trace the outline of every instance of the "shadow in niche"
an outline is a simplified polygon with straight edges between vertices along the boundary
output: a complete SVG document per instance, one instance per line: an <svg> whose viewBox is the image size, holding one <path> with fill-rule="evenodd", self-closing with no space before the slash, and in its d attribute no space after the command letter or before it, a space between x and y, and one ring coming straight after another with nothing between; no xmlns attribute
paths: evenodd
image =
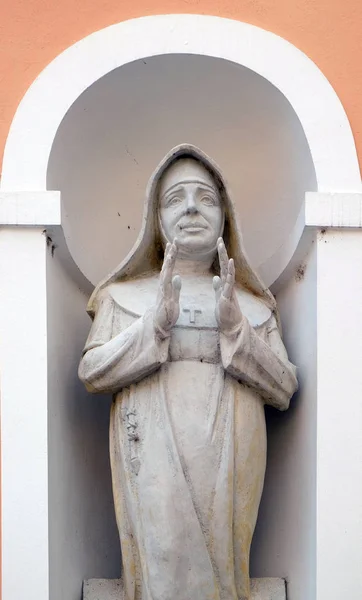
<svg viewBox="0 0 362 600"><path fill-rule="evenodd" d="M282 521L281 514L288 502L283 501L283 507L279 502L281 489L288 495L293 485L292 480L287 478L291 467L287 463L296 458L290 452L293 446L293 439L298 433L298 419L303 407L302 389L299 389L292 399L289 409L285 412L281 412L270 406L265 406L265 412L268 444L266 473L263 493L251 549L250 569L251 577L280 577L288 581L290 575L279 559L287 551L283 546L286 538L284 530L279 526ZM272 574L265 567L265 539L268 539L268 553L274 553L275 557L274 563L276 567ZM269 546L272 539L272 547Z"/></svg>
<svg viewBox="0 0 362 600"><path fill-rule="evenodd" d="M288 415L288 413L281 413L272 407L265 406L265 413L267 429L268 448L267 457L267 465L263 493L260 506L255 530L251 547L250 564L250 573L251 577L260 577L264 576L265 571L259 558L260 553L262 552L265 541L265 535L271 532L266 530L266 528L270 529L273 525L269 522L270 517L268 507L268 503L270 499L268 491L270 486L272 476L270 472L270 447L272 443L271 437L278 437L284 433L287 426L286 417L289 416L289 420L294 417ZM278 575L286 578L286 573Z"/></svg>
<svg viewBox="0 0 362 600"><path fill-rule="evenodd" d="M53 255L49 249L47 260L47 312L48 334L48 428L49 500L49 566L50 600L79 599L83 579L95 576L112 578L120 576L121 565L118 532L114 513L109 456L109 420L111 396L93 396L87 393L78 378L78 364L91 323L86 311L88 295L67 272L56 247Z"/></svg>

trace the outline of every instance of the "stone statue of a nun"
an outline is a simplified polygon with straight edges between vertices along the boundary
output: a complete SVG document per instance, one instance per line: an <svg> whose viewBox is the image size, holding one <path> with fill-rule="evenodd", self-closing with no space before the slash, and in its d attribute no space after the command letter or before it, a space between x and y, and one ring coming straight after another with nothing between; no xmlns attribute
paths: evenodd
<svg viewBox="0 0 362 600"><path fill-rule="evenodd" d="M80 365L79 374L88 391L113 394L110 430L110 452L115 509L122 551L124 596L126 600L250 600L249 553L263 487L266 462L266 434L264 403L285 411L297 386L295 368L289 361L281 338L275 300L250 266L243 248L234 207L218 167L198 149L187 144L172 150L163 160L151 178L146 197L142 231L131 253L95 290L89 302L88 310L93 322Z"/></svg>

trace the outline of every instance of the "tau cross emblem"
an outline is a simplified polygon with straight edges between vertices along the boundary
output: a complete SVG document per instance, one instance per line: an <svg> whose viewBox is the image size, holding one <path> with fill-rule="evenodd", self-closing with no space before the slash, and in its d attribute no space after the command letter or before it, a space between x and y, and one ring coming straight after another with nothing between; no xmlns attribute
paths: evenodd
<svg viewBox="0 0 362 600"><path fill-rule="evenodd" d="M196 313L201 314L202 314L202 310L194 307L190 307L192 308L184 308L182 312L189 313L189 322L191 323L195 323L196 321Z"/></svg>

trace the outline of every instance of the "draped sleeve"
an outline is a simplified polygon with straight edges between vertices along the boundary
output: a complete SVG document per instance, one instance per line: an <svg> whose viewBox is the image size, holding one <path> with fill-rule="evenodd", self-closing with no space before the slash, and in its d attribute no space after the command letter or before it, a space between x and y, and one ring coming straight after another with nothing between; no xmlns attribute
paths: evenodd
<svg viewBox="0 0 362 600"><path fill-rule="evenodd" d="M261 396L265 402L281 410L287 410L291 398L298 386L295 367L288 359L287 353L281 338L274 316L272 315L265 325L255 330L244 316L240 328L231 335L220 334L220 345L222 361L225 370L235 378L255 389Z"/></svg>
<svg viewBox="0 0 362 600"><path fill-rule="evenodd" d="M156 370L168 360L169 338L161 335L155 331L152 311L148 310L141 318L131 317L118 306L107 289L103 290L97 303L95 316L83 353L79 368L79 376L90 393L116 393L121 389L144 378Z"/></svg>

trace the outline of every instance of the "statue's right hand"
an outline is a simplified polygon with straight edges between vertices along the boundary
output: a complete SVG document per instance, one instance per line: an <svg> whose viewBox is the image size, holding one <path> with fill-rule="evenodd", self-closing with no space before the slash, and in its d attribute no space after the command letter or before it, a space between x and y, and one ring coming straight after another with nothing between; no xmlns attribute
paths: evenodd
<svg viewBox="0 0 362 600"><path fill-rule="evenodd" d="M173 276L173 272L177 254L177 243L175 239L172 244L168 243L165 249L164 260L160 276L159 287L154 314L154 323L156 331L161 337L166 337L171 329L177 322L180 312L179 299L181 287L181 279L179 275Z"/></svg>

